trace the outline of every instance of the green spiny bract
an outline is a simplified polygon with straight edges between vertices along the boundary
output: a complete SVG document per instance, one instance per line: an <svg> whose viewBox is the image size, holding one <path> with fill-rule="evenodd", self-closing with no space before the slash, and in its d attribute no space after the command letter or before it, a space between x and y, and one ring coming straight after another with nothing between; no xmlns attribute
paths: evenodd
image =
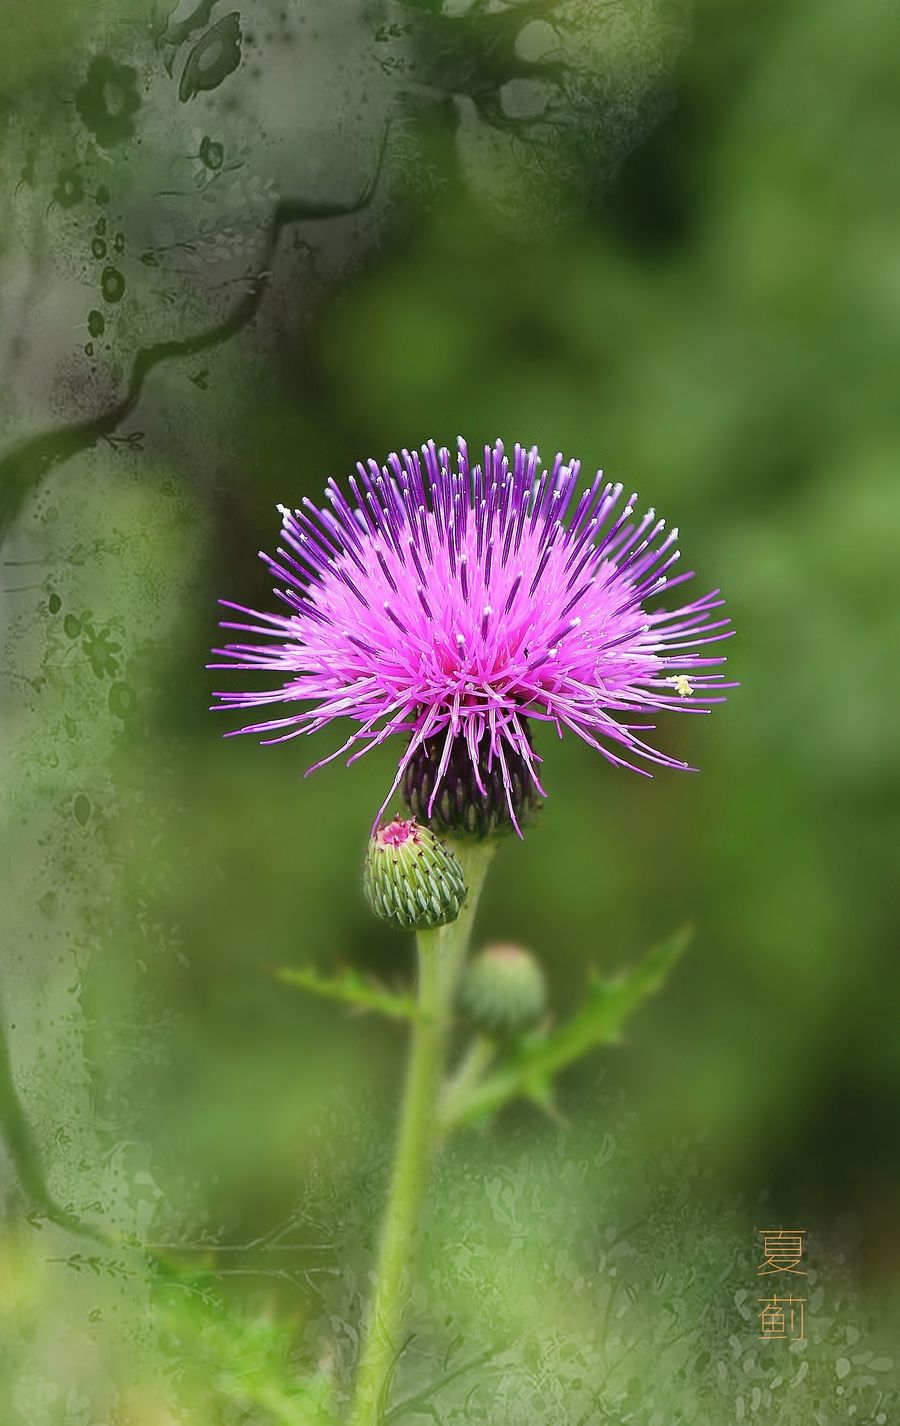
<svg viewBox="0 0 900 1426"><path fill-rule="evenodd" d="M466 896L467 889L462 870L452 851L428 828L411 819L397 819L376 829L368 845L364 873L364 893L374 915L400 929L417 931L435 928L456 920Z"/></svg>

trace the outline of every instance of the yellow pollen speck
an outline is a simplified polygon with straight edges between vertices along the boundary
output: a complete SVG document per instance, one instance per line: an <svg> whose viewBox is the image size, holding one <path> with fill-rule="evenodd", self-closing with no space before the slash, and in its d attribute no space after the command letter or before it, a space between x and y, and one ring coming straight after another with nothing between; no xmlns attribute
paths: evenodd
<svg viewBox="0 0 900 1426"><path fill-rule="evenodd" d="M679 697L688 697L692 696L694 691L693 686L689 677L684 674L672 676L667 680L677 691Z"/></svg>

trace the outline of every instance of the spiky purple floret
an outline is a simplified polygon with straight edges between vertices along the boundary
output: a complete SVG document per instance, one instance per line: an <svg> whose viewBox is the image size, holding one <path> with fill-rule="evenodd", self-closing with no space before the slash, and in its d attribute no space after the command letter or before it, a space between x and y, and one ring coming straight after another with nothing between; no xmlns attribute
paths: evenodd
<svg viewBox="0 0 900 1426"><path fill-rule="evenodd" d="M726 660L706 654L704 647L729 636L728 619L710 617L723 604L718 589L675 609L648 608L648 601L692 577L690 573L670 574L679 557L677 528L667 532L653 509L634 519L635 494L621 507L623 487L596 476L568 513L579 483L580 463L557 456L551 469L541 468L537 449L515 448L511 462L499 442L473 466L461 438L455 470L446 447L391 455L386 466L358 463L349 499L333 479L326 484L331 508L319 509L307 497L296 511L282 507L282 543L275 557L260 553L278 583L273 593L288 607L285 614L258 612L222 599L221 603L252 622L222 621L222 627L262 635L269 644L238 643L213 651L227 661L209 667L272 671L283 679L274 690L217 693L218 707L243 710L271 703L287 704L284 717L249 724L236 732L270 734L264 742L281 742L346 717L358 725L330 759L350 750L349 763L396 733L410 736L383 811L420 744L441 735L443 748L432 805L457 738L465 743L479 787L482 771L498 761L507 790L509 753L522 759L542 796L526 720L546 721L576 733L610 761L649 775L634 759L682 769L689 765L661 753L637 735L655 725L631 722L633 715L671 708L700 712L723 700L723 674L709 671Z"/></svg>

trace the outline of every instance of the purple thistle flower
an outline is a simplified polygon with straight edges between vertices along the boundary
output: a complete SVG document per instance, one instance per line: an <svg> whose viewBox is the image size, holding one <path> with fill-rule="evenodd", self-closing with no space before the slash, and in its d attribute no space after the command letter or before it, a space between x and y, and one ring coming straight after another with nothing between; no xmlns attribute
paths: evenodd
<svg viewBox="0 0 900 1426"><path fill-rule="evenodd" d="M688 769L639 736L655 725L632 719L662 709L703 712L722 698L724 656L709 656L706 647L729 636L728 619L711 617L724 604L717 589L674 610L647 604L692 576L676 573L678 529L668 530L652 509L636 517L634 494L622 505L623 487L596 476L569 511L579 484L580 463L557 455L551 469L541 468L537 449L516 447L511 461L499 441L473 466L461 438L455 470L448 450L430 442L418 453L392 454L385 466L358 463L349 499L333 479L326 484L331 508L318 509L306 497L297 511L282 507L282 543L275 557L262 553L287 612L267 613L220 601L252 622L223 621L221 627L261 635L266 644L235 643L214 651L227 661L209 667L271 671L282 678L275 690L215 693L221 707L244 710L272 703L285 704L284 716L243 726L237 733L265 733L264 743L284 741L346 717L358 726L327 762L350 750L349 763L397 733L409 738L380 817L413 760L429 748L433 771L425 809L430 817L448 768L464 759L482 796L488 773L503 787L511 823L519 830L512 768L521 770L543 797L529 731L532 719L573 731L612 762L651 775L643 763Z"/></svg>

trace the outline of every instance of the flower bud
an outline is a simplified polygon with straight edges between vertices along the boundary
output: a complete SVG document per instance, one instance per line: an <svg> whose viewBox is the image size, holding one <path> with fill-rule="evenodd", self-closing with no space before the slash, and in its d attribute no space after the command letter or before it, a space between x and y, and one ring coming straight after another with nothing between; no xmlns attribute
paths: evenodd
<svg viewBox="0 0 900 1426"><path fill-rule="evenodd" d="M430 815L428 809L444 750L444 736L423 740L411 758L403 778L402 791L411 813L441 835L459 836L466 835L479 839L504 834L527 825L541 800L524 756L508 746L504 752L510 782L509 795L504 784L502 764L496 756L488 769L486 756L482 756L477 775L464 737L455 738ZM515 813L515 824L510 809L510 802Z"/></svg>
<svg viewBox="0 0 900 1426"><path fill-rule="evenodd" d="M369 842L364 871L364 892L370 908L376 916L403 930L423 930L437 927L456 920L467 893L467 889L461 867L453 853L428 827L399 817L376 830Z"/></svg>
<svg viewBox="0 0 900 1426"><path fill-rule="evenodd" d="M468 965L461 984L459 1002L462 1013L477 1028L487 1034L500 1037L517 1035L529 1028L539 1019L546 1005L546 985L541 967L530 952L512 944L492 944L483 949Z"/></svg>

